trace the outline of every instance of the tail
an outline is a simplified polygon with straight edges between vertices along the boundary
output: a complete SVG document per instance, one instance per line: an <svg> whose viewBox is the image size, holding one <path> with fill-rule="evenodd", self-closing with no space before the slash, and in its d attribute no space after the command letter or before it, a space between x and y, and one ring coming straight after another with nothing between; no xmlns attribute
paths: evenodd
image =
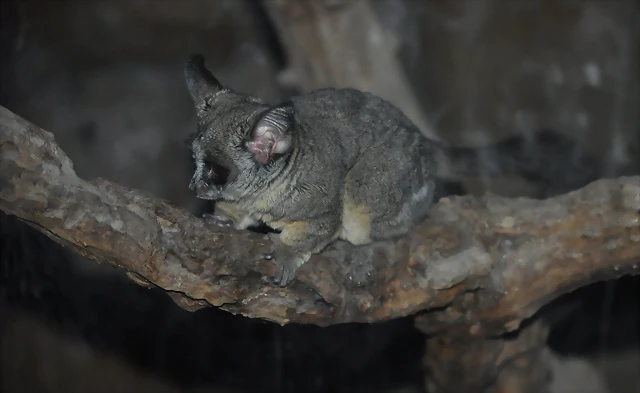
<svg viewBox="0 0 640 393"><path fill-rule="evenodd" d="M446 179L470 177L520 176L529 181L534 183L547 190L545 194L553 193L557 194L580 188L597 179L598 175L596 160L585 156L581 147L573 140L558 133L543 130L531 138L527 138L523 136L515 136L493 145L475 148L463 147L451 147L438 144L440 149L437 159L439 166L438 177Z"/></svg>

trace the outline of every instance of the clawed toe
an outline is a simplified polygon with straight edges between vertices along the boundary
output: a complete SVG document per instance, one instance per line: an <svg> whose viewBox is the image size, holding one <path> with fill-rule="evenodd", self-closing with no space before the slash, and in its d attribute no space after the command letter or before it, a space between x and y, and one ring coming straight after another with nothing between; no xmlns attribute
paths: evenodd
<svg viewBox="0 0 640 393"><path fill-rule="evenodd" d="M289 268L283 263L279 263L276 261L277 270L275 278L275 283L283 288L285 286L292 280L293 276L290 268Z"/></svg>

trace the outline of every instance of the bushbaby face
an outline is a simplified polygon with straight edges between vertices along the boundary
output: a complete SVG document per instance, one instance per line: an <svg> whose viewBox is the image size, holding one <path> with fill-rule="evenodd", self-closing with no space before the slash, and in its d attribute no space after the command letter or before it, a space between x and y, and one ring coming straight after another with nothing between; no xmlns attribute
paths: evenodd
<svg viewBox="0 0 640 393"><path fill-rule="evenodd" d="M198 119L198 129L191 138L190 145L196 165L196 169L190 183L190 188L202 199L216 200L227 196L231 198L241 197L243 192L252 188L251 183L265 177L256 175L267 170L274 159L287 153L292 145L290 127L291 107L285 106L271 107L258 98L236 93L222 86L212 74L205 68L202 56L192 55L187 62L185 68L185 79L196 108Z"/></svg>
<svg viewBox="0 0 640 393"><path fill-rule="evenodd" d="M198 113L198 129L191 139L190 146L196 166L195 172L191 181L190 188L196 192L198 197L205 199L218 199L221 193L227 185L239 181L242 174L255 171L256 163L253 155L246 146L250 141L250 135L260 113L265 110L264 105L248 97L236 94L232 92L226 92L223 97L213 100Z"/></svg>

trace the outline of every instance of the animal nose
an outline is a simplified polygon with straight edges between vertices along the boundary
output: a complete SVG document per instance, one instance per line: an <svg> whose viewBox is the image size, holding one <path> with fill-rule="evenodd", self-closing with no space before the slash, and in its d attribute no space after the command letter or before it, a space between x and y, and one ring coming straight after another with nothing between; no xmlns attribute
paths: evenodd
<svg viewBox="0 0 640 393"><path fill-rule="evenodd" d="M203 183L205 182L201 182L197 185L196 192L199 197L203 196L207 193L208 189L208 187Z"/></svg>

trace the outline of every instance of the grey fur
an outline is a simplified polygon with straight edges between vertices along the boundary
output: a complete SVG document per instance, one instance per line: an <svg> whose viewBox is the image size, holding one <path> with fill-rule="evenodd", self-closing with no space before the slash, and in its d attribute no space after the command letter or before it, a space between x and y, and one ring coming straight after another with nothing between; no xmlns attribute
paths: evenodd
<svg viewBox="0 0 640 393"><path fill-rule="evenodd" d="M242 229L259 222L283 230L273 256L278 267L277 283L285 286L311 254L319 252L336 239L342 238L356 244L363 244L404 234L417 222L425 217L433 203L435 166L433 145L400 110L381 98L352 89L324 89L294 98L289 102L274 107L257 98L241 94L222 87L206 69L202 56L192 55L187 62L184 73L199 117L198 129L190 142L197 168L189 186L200 198L216 200L237 214L233 219L236 228ZM291 148L284 154L273 156L263 165L247 147L256 124L267 124L283 132L291 140ZM229 169L229 179L223 187L213 184L205 163L211 159Z"/></svg>

